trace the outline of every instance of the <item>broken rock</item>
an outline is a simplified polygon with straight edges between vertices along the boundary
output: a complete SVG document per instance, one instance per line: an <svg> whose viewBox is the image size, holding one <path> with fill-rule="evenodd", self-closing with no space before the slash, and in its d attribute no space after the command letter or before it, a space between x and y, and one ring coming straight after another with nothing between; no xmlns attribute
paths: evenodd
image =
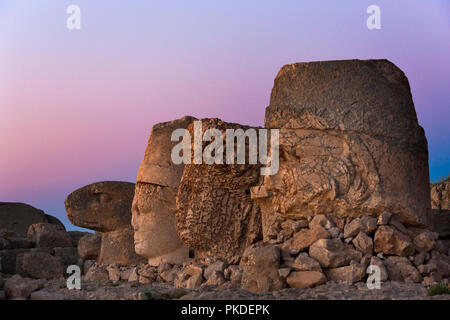
<svg viewBox="0 0 450 320"><path fill-rule="evenodd" d="M379 227L375 234L374 241L374 250L376 254L381 252L384 254L402 256L402 257L409 256L413 254L415 249L411 241L410 237L404 234L389 226L383 226Z"/></svg>
<svg viewBox="0 0 450 320"><path fill-rule="evenodd" d="M310 247L309 252L309 256L319 261L320 265L325 268L334 268L342 266L349 264L352 260L359 261L362 257L362 253L353 249L352 247L344 243L339 239L322 239L317 241Z"/></svg>
<svg viewBox="0 0 450 320"><path fill-rule="evenodd" d="M281 289L284 287L284 283L278 273L280 258L280 251L275 245L258 246L252 245L246 249L241 260L240 265L243 269L242 280L242 289L256 293L276 291Z"/></svg>

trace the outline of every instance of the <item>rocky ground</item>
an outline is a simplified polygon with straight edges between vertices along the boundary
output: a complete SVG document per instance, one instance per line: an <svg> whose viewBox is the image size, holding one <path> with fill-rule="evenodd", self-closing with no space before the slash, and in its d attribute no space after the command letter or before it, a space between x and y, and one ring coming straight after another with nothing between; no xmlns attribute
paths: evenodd
<svg viewBox="0 0 450 320"><path fill-rule="evenodd" d="M386 282L381 284L381 288L369 290L365 283L345 284L330 281L325 284L312 288L293 289L289 288L270 293L255 294L244 290L230 283L222 287L206 285L193 289L176 288L168 284L161 283L145 284L136 282L112 281L101 282L97 281L82 281L82 290L68 290L65 284L65 280L53 280L44 282L41 289L31 294L31 300L43 300L47 299L58 300L171 300L175 299L188 300L242 300L270 300L274 299L299 300L450 300L450 294L429 296L427 287L421 284L411 284L400 282Z"/></svg>

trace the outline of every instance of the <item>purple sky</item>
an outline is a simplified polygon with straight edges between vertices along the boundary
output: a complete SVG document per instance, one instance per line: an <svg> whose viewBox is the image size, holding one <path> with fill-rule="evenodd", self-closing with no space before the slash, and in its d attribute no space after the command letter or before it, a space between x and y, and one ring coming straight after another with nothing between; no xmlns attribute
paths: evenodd
<svg viewBox="0 0 450 320"><path fill-rule="evenodd" d="M15 201L28 203L60 218L71 229L75 228L66 219L63 201L69 192L92 182L106 180L134 181L152 125L158 122L171 120L188 114L198 117L218 117L224 120L253 125L262 125L275 75L283 64L319 60L387 58L403 70L409 79L420 124L425 128L430 150L430 175L433 180L450 173L450 1L255 1L172 1L152 3L140 0L116 1L50 1L0 0L0 201ZM71 4L80 5L82 29L71 31L66 28L66 9ZM381 30L368 30L366 26L366 8L373 3L381 7Z"/></svg>

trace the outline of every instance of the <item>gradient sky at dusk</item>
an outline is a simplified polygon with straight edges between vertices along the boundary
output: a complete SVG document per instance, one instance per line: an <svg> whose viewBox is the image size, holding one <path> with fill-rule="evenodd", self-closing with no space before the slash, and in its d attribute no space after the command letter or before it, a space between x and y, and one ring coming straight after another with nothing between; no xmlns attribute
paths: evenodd
<svg viewBox="0 0 450 320"><path fill-rule="evenodd" d="M0 0L0 201L25 202L56 216L73 229L65 215L64 198L72 191L89 183L105 180L134 181L153 124L174 119L188 114L198 117L218 117L222 120L252 125L262 125L274 78L281 66L288 63L323 60L387 58L404 71L409 79L420 124L424 127L428 141L430 156L430 178L434 180L450 173L450 6L449 0L435 1L362 1L167 1L117 0L53 1ZM66 28L66 9L71 3L81 7L82 30L71 31ZM368 30L366 26L366 7L377 3L381 8L381 30Z"/></svg>

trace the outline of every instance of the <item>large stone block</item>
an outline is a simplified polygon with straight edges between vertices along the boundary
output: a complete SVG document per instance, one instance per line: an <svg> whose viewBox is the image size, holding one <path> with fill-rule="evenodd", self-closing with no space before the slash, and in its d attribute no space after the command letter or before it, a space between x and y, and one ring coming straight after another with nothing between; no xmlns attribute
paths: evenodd
<svg viewBox="0 0 450 320"><path fill-rule="evenodd" d="M440 239L441 238L450 238L450 210L442 210L433 209L432 212L432 221L433 231L438 233Z"/></svg>
<svg viewBox="0 0 450 320"><path fill-rule="evenodd" d="M64 275L64 262L62 258L58 256L54 256L46 252L38 251L29 251L20 254L17 258L17 269L20 269L20 273L28 276L32 278L41 279L45 278L49 279L54 278L62 278Z"/></svg>
<svg viewBox="0 0 450 320"><path fill-rule="evenodd" d="M37 223L31 225L28 230L28 237L32 242L35 247L44 247L48 248L61 247L73 247L73 241L70 235L66 232L64 228L60 226L47 223Z"/></svg>

